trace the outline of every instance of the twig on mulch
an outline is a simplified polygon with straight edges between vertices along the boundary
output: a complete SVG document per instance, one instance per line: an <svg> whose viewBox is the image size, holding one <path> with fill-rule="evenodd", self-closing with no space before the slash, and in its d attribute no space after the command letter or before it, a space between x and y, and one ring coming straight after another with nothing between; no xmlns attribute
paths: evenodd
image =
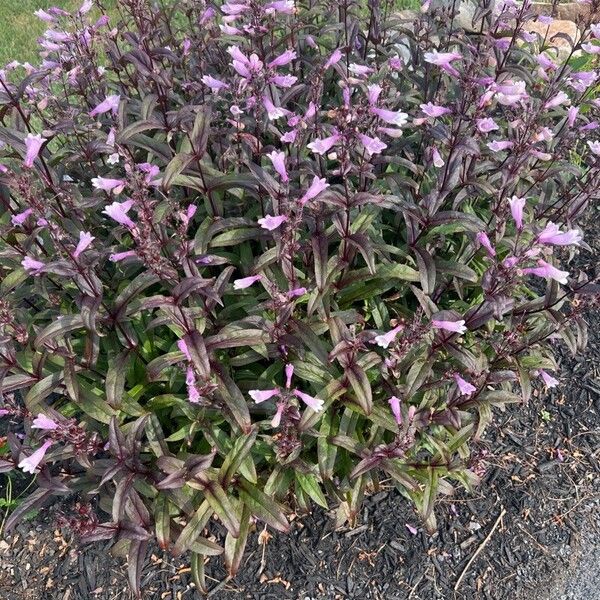
<svg viewBox="0 0 600 600"><path fill-rule="evenodd" d="M501 511L492 528L486 537L477 549L461 573L454 587L454 591L457 591L460 585L468 570L477 557L481 552L487 544L500 523L503 517L506 513L506 509L503 507L501 507Z"/></svg>

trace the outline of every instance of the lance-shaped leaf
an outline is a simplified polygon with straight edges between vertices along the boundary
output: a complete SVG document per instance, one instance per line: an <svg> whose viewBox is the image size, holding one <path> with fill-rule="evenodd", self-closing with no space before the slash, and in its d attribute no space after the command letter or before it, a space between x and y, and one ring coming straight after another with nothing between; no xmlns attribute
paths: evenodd
<svg viewBox="0 0 600 600"><path fill-rule="evenodd" d="M373 406L371 387L370 383L364 370L357 364L352 364L345 369L344 373L351 385L356 397L358 403L367 416L371 414Z"/></svg>
<svg viewBox="0 0 600 600"><path fill-rule="evenodd" d="M124 392L126 375L130 364L130 360L131 350L127 349L117 355L116 357L109 361L109 367L106 376L105 385L107 402L114 408L119 408L121 403Z"/></svg>
<svg viewBox="0 0 600 600"><path fill-rule="evenodd" d="M150 381L157 381L160 377L162 372L166 369L185 360L185 356L183 352L179 351L174 351L155 358L146 365L147 376Z"/></svg>
<svg viewBox="0 0 600 600"><path fill-rule="evenodd" d="M196 116L190 138L195 159L200 160L203 156L206 150L210 129L211 116L210 107L201 107Z"/></svg>
<svg viewBox="0 0 600 600"><path fill-rule="evenodd" d="M213 512L208 501L204 500L180 533L175 543L173 551L173 555L179 555L190 549L194 541L200 537Z"/></svg>
<svg viewBox="0 0 600 600"><path fill-rule="evenodd" d="M127 567L129 584L130 584L132 590L137 597L141 597L140 587L141 579L141 575L145 559L148 543L149 542L135 539L130 542L127 558L128 565Z"/></svg>
<svg viewBox="0 0 600 600"><path fill-rule="evenodd" d="M201 377L209 380L211 371L210 362L204 339L198 331L194 331L183 337L193 363Z"/></svg>
<svg viewBox="0 0 600 600"><path fill-rule="evenodd" d="M240 495L240 499L246 504L253 515L278 531L285 533L289 530L289 524L283 512L277 503L258 488L242 477L238 480L237 487Z"/></svg>
<svg viewBox="0 0 600 600"><path fill-rule="evenodd" d="M315 475L311 473L303 474L305 473L296 472L296 479L303 490L315 503L324 508L328 509L327 501L320 487L317 479Z"/></svg>
<svg viewBox="0 0 600 600"><path fill-rule="evenodd" d="M5 533L9 533L20 520L29 512L35 508L42 505L46 500L52 496L53 491L49 489L39 488L33 492L18 504L18 506L11 512L6 521L4 531Z"/></svg>
<svg viewBox="0 0 600 600"><path fill-rule="evenodd" d="M240 530L240 523L232 503L227 494L219 482L210 478L206 473L200 472L192 479L188 481L188 485L192 485L201 489L210 506L227 529L234 537L238 537Z"/></svg>
<svg viewBox="0 0 600 600"><path fill-rule="evenodd" d="M240 535L236 538L229 533L227 534L225 542L225 552L224 557L225 565L230 576L234 577L239 570L246 546L251 522L251 515L250 510L246 504L241 503L240 528Z"/></svg>
<svg viewBox="0 0 600 600"><path fill-rule="evenodd" d="M208 594L208 589L206 585L204 564L205 562L205 555L197 552L192 552L190 559L191 574L194 582L199 591L203 594Z"/></svg>
<svg viewBox="0 0 600 600"><path fill-rule="evenodd" d="M255 426L251 431L242 435L238 438L230 451L227 455L219 471L219 480L222 485L226 487L237 472L246 457L250 457L250 453L255 443L258 430Z"/></svg>
<svg viewBox="0 0 600 600"><path fill-rule="evenodd" d="M436 278L436 265L429 251L421 247L415 247L413 250L419 271L421 286L425 294L430 295L434 293Z"/></svg>
<svg viewBox="0 0 600 600"><path fill-rule="evenodd" d="M34 347L39 348L49 342L55 343L69 333L76 330L84 327L83 317L78 314L74 315L63 315L46 327L39 333L34 342Z"/></svg>
<svg viewBox="0 0 600 600"><path fill-rule="evenodd" d="M38 414L44 405L44 400L64 381L64 375L63 371L59 371L44 378L33 385L26 395L24 400L26 408L33 414Z"/></svg>
<svg viewBox="0 0 600 600"><path fill-rule="evenodd" d="M217 390L233 416L235 421L244 432L250 432L252 424L246 398L244 396L230 376L222 369L220 365L214 364L213 371L219 380L220 384Z"/></svg>
<svg viewBox="0 0 600 600"><path fill-rule="evenodd" d="M119 319L129 303L133 300L146 289L159 281L158 276L149 271L145 271L134 278L118 295L114 302L115 312L115 317Z"/></svg>
<svg viewBox="0 0 600 600"><path fill-rule="evenodd" d="M10 375L5 377L0 380L0 391L7 394L33 385L40 380L39 378L25 373L24 374L18 373L20 374Z"/></svg>

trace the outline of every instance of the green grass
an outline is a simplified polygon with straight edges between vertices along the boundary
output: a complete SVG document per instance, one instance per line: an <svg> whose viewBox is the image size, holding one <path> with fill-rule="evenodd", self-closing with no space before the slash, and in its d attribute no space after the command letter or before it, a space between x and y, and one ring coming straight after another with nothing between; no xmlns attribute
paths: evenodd
<svg viewBox="0 0 600 600"><path fill-rule="evenodd" d="M36 40L48 26L33 14L36 9L46 9L52 6L58 6L66 10L73 11L79 7L83 0L0 0L0 67L13 60L33 62L37 60L37 47ZM420 0L396 0L396 9L417 8L420 4ZM105 4L117 6L118 0L107 0Z"/></svg>
<svg viewBox="0 0 600 600"><path fill-rule="evenodd" d="M33 13L38 9L47 9L52 6L57 6L73 12L78 9L83 0L0 0L0 66L15 60L22 62L28 61L32 62L37 60L37 38L48 28L48 24L37 18ZM115 5L119 0L113 0Z"/></svg>

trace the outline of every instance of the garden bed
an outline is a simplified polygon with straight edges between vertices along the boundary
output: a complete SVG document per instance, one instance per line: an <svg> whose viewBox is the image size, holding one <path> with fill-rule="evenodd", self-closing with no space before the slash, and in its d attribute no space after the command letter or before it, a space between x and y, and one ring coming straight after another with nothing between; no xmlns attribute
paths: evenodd
<svg viewBox="0 0 600 600"><path fill-rule="evenodd" d="M478 493L441 501L437 509L439 532L432 536L426 535L410 505L384 483L382 491L367 499L356 528L334 531L332 518L321 510L295 520L290 536L276 534L263 546L259 544L260 527L252 536L241 572L236 579L214 590L212 597L227 600L236 598L273 599L424 599L447 598L505 600L593 600L600 597L598 574L600 511L600 315L597 310L587 314L590 336L587 353L574 359L558 345L562 386L548 395L534 395L528 404L509 408L488 431L480 449L495 448L487 457L488 470ZM67 533L47 526L59 514L61 506L54 506L33 521L23 523L0 546L0 597L4 600L124 600L130 598L123 559L112 557L103 543L80 549ZM153 547L141 580L146 598L176 600L196 596L186 559L175 559ZM573 264L596 278L600 235L598 219L593 216L585 238L593 252L581 251ZM207 580L214 586L226 576L212 561L207 568ZM418 529L414 535L408 526Z"/></svg>

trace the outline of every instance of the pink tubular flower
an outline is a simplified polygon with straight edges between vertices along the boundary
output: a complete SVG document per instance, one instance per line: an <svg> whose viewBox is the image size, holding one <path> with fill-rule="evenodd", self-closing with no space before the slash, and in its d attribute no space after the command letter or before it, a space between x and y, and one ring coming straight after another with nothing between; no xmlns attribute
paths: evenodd
<svg viewBox="0 0 600 600"><path fill-rule="evenodd" d="M400 111L392 111L380 108L371 108L371 112L377 116L382 120L387 123L395 125L399 127L405 125L408 121L408 114Z"/></svg>
<svg viewBox="0 0 600 600"><path fill-rule="evenodd" d="M299 287L291 290L290 290L286 293L287 297L291 299L299 297L307 293L307 289L304 287Z"/></svg>
<svg viewBox="0 0 600 600"><path fill-rule="evenodd" d="M90 245L95 238L90 232L85 232L81 231L79 235L79 241L75 250L73 254L73 258L77 259L81 253L85 251Z"/></svg>
<svg viewBox="0 0 600 600"><path fill-rule="evenodd" d="M395 396L393 396L388 399L388 403L389 403L393 414L397 424L402 426L402 416L400 407L401 403L401 400Z"/></svg>
<svg viewBox="0 0 600 600"><path fill-rule="evenodd" d="M29 133L25 138L24 142L26 146L26 156L23 165L26 168L31 168L35 160L38 156L43 145L47 140L38 134L36 135Z"/></svg>
<svg viewBox="0 0 600 600"><path fill-rule="evenodd" d="M319 178L318 176L314 176L313 180L307 191L305 193L299 200L299 204L303 205L319 195L324 190L329 187L329 185L324 178Z"/></svg>
<svg viewBox="0 0 600 600"><path fill-rule="evenodd" d="M596 141L587 141L587 143L589 147L591 152L596 155L600 155L600 142Z"/></svg>
<svg viewBox="0 0 600 600"><path fill-rule="evenodd" d="M455 52L442 53L435 51L425 53L424 58L425 62L438 66L443 70L455 76L460 76L459 72L452 66L451 62L462 58L462 54Z"/></svg>
<svg viewBox="0 0 600 600"><path fill-rule="evenodd" d="M565 246L568 245L578 245L582 239L582 235L580 231L575 229L565 232L561 232L559 228L556 224L549 222L543 231L539 233L537 238L540 243L551 245Z"/></svg>
<svg viewBox="0 0 600 600"><path fill-rule="evenodd" d="M497 254L493 247L489 238L485 232L480 232L476 234L476 239L479 244L485 248L490 256L493 257Z"/></svg>
<svg viewBox="0 0 600 600"><path fill-rule="evenodd" d="M562 284L567 284L568 271L561 271L540 258L538 261L538 267L532 267L523 269L523 274L532 274L540 277L552 279Z"/></svg>
<svg viewBox="0 0 600 600"><path fill-rule="evenodd" d="M368 101L371 106L375 106L377 103L380 95L382 91L382 87L377 84L367 85L367 95Z"/></svg>
<svg viewBox="0 0 600 600"><path fill-rule="evenodd" d="M495 96L499 104L506 106L513 106L528 98L528 95L526 91L526 85L524 81L513 81L511 80L495 86Z"/></svg>
<svg viewBox="0 0 600 600"><path fill-rule="evenodd" d="M266 95L263 98L263 105L266 109L269 120L276 120L280 118L285 116L287 112L286 110L280 107L276 107L270 99Z"/></svg>
<svg viewBox="0 0 600 600"><path fill-rule="evenodd" d="M11 221L12 225L17 226L19 226L23 224L32 213L34 209L30 208L26 209L26 210L11 217Z"/></svg>
<svg viewBox="0 0 600 600"><path fill-rule="evenodd" d="M285 366L286 383L285 386L288 390L291 386L291 381L293 376L294 370L294 365L288 362Z"/></svg>
<svg viewBox="0 0 600 600"><path fill-rule="evenodd" d="M552 98L545 103L544 108L547 109L551 109L559 106L566 103L570 103L570 99L566 93L562 91L560 91Z"/></svg>
<svg viewBox="0 0 600 600"><path fill-rule="evenodd" d="M539 369L539 374L547 388L551 388L555 387L559 385L559 381L550 375L545 371L543 369Z"/></svg>
<svg viewBox="0 0 600 600"><path fill-rule="evenodd" d="M369 156L372 156L381 153L388 146L377 137L373 138L368 136L364 134L357 134L360 140Z"/></svg>
<svg viewBox="0 0 600 600"><path fill-rule="evenodd" d="M288 88L292 86L297 82L298 78L292 75L287 74L285 75L275 75L268 80L275 85L282 88Z"/></svg>
<svg viewBox="0 0 600 600"><path fill-rule="evenodd" d="M477 120L477 129L483 133L487 133L499 129L499 127L492 118L481 118Z"/></svg>
<svg viewBox="0 0 600 600"><path fill-rule="evenodd" d="M502 151L510 148L513 146L513 142L509 141L501 140L493 141L487 144L488 148L494 152Z"/></svg>
<svg viewBox="0 0 600 600"><path fill-rule="evenodd" d="M283 215L277 216L266 215L264 218L258 219L258 222L262 228L267 230L272 231L280 227L287 220L287 216Z"/></svg>
<svg viewBox="0 0 600 600"><path fill-rule="evenodd" d="M51 23L55 21L55 17L54 17L50 14L42 9L41 9L34 11L34 15L38 17L41 20L46 22Z"/></svg>
<svg viewBox="0 0 600 600"><path fill-rule="evenodd" d="M509 201L510 208L512 216L516 224L517 229L521 230L523 227L523 211L526 204L526 199L521 197L513 196Z"/></svg>
<svg viewBox="0 0 600 600"><path fill-rule="evenodd" d="M280 425L283 412L285 410L286 404L283 402L278 402L277 405L277 410L271 422L271 426L275 428L280 426L278 425Z"/></svg>
<svg viewBox="0 0 600 600"><path fill-rule="evenodd" d="M324 401L321 399L315 398L296 389L292 392L310 408L316 412L323 410Z"/></svg>
<svg viewBox="0 0 600 600"><path fill-rule="evenodd" d="M600 54L600 46L588 42L581 45L581 48L586 52L590 54Z"/></svg>
<svg viewBox="0 0 600 600"><path fill-rule="evenodd" d="M250 390L248 393L251 398L258 404L268 400L275 396L279 396L280 392L278 388L274 388L269 390Z"/></svg>
<svg viewBox="0 0 600 600"><path fill-rule="evenodd" d="M573 127L577 118L579 111L579 107L573 107L575 106L569 108L567 112L567 122L569 127Z"/></svg>
<svg viewBox="0 0 600 600"><path fill-rule="evenodd" d="M41 272L45 267L45 263L36 260L26 256L21 263L25 269L33 274L37 274Z"/></svg>
<svg viewBox="0 0 600 600"><path fill-rule="evenodd" d="M270 62L268 63L268 67L273 68L284 66L288 64L294 60L297 56L296 51L294 50L287 50Z"/></svg>
<svg viewBox="0 0 600 600"><path fill-rule="evenodd" d="M34 429L39 429L48 431L51 430L55 430L58 428L58 424L55 421L40 413L39 413L32 423L31 428Z"/></svg>
<svg viewBox="0 0 600 600"><path fill-rule="evenodd" d="M367 65L363 65L356 63L351 63L348 68L351 73L358 76L365 76L373 72L375 70Z"/></svg>
<svg viewBox="0 0 600 600"><path fill-rule="evenodd" d="M395 339L398 333L402 330L402 326L397 326L386 333L376 336L373 341L378 345L383 348L387 348Z"/></svg>
<svg viewBox="0 0 600 600"><path fill-rule="evenodd" d="M192 360L186 343L183 339L179 339L177 342L177 346L179 350L183 353L188 361Z"/></svg>
<svg viewBox="0 0 600 600"><path fill-rule="evenodd" d="M195 374L192 366L188 365L186 372L186 383L188 394L188 401L193 404L197 404L201 401L201 396L197 388Z"/></svg>
<svg viewBox="0 0 600 600"><path fill-rule="evenodd" d="M180 213L180 214L182 221L186 227L188 226L192 218L193 218L197 211L198 206L194 204L190 204L187 208L185 213Z"/></svg>
<svg viewBox="0 0 600 600"><path fill-rule="evenodd" d="M452 111L448 108L442 106L436 105L430 102L426 104L420 104L420 107L423 113L430 117L435 118L442 116L451 112Z"/></svg>
<svg viewBox="0 0 600 600"><path fill-rule="evenodd" d="M452 321L445 320L441 320L433 319L432 322L432 326L437 329L442 329L451 332L462 334L467 331L464 320Z"/></svg>
<svg viewBox="0 0 600 600"><path fill-rule="evenodd" d="M87 14L93 8L93 4L92 0L84 0L84 1L78 10L78 14L83 15Z"/></svg>
<svg viewBox="0 0 600 600"><path fill-rule="evenodd" d="M206 86L210 88L212 92L218 92L221 90L228 89L230 86L226 83L219 80L209 75L205 75L200 79Z"/></svg>
<svg viewBox="0 0 600 600"><path fill-rule="evenodd" d="M105 208L102 212L120 224L133 229L135 226L134 222L126 215L133 205L133 200L130 199L122 203L115 202Z"/></svg>
<svg viewBox="0 0 600 600"><path fill-rule="evenodd" d="M239 279L233 281L233 286L235 290L240 290L245 289L249 287L258 281L263 277L260 275L255 275Z"/></svg>
<svg viewBox="0 0 600 600"><path fill-rule="evenodd" d="M126 184L126 181L119 179L115 179L100 177L94 177L91 181L94 188L97 189L118 195L122 192Z"/></svg>
<svg viewBox="0 0 600 600"><path fill-rule="evenodd" d="M432 161L435 167L438 168L442 168L445 164L445 162L441 155L439 151L436 147L432 147L431 149L431 153Z"/></svg>
<svg viewBox="0 0 600 600"><path fill-rule="evenodd" d="M109 95L90 112L90 117L93 117L112 111L113 116L117 113L120 101L120 95Z"/></svg>
<svg viewBox="0 0 600 600"><path fill-rule="evenodd" d="M109 260L112 262L118 262L125 259L135 257L137 256L135 251L131 250L127 251L125 251L118 253L113 253L109 255Z"/></svg>
<svg viewBox="0 0 600 600"><path fill-rule="evenodd" d="M470 396L476 391L476 387L462 378L459 374L455 373L453 377L460 391L461 395Z"/></svg>
<svg viewBox="0 0 600 600"><path fill-rule="evenodd" d="M323 155L329 151L341 138L341 136L337 134L321 139L316 139L312 142L306 145L312 152L316 154Z"/></svg>
<svg viewBox="0 0 600 600"><path fill-rule="evenodd" d="M324 69L327 69L341 60L342 56L342 53L340 49L335 49L331 56L329 58L324 65Z"/></svg>
<svg viewBox="0 0 600 600"><path fill-rule="evenodd" d="M48 449L53 443L51 440L46 440L40 448L39 448L28 457L24 458L19 462L18 467L27 473L33 474L43 459Z"/></svg>
<svg viewBox="0 0 600 600"><path fill-rule="evenodd" d="M264 7L266 13L268 14L273 13L288 14L293 14L294 10L294 4L293 0L275 0L275 1L267 3Z"/></svg>
<svg viewBox="0 0 600 600"><path fill-rule="evenodd" d="M543 69L548 70L556 70L557 66L547 55L542 53L537 56L537 62Z"/></svg>
<svg viewBox="0 0 600 600"><path fill-rule="evenodd" d="M285 153L282 151L278 151L274 150L270 153L267 156L273 165L274 168L281 178L282 182L288 182L289 178L287 172L285 162Z"/></svg>

